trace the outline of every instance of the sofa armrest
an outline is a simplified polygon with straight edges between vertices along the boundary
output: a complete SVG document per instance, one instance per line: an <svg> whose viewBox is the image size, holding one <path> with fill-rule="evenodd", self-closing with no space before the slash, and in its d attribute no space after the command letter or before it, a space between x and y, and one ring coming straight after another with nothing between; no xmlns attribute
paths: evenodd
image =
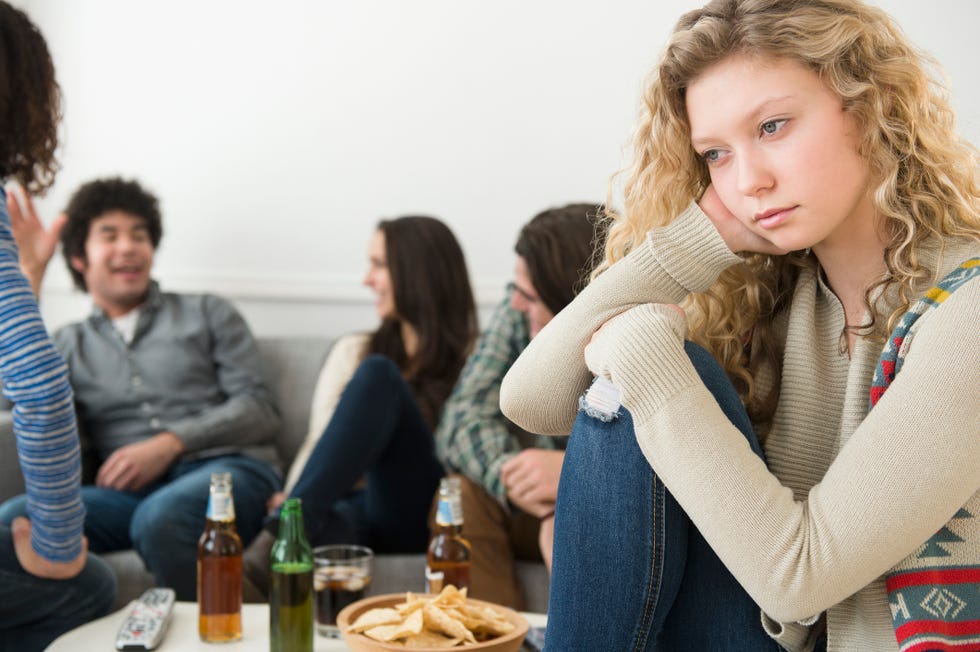
<svg viewBox="0 0 980 652"><path fill-rule="evenodd" d="M12 413L8 411L0 411L0 503L24 492L24 482L19 463L13 429Z"/></svg>

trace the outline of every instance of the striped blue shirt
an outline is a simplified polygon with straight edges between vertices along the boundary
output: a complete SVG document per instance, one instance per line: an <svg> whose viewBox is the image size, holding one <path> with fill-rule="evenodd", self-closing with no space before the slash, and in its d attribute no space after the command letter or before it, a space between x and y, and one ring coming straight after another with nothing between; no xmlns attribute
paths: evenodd
<svg viewBox="0 0 980 652"><path fill-rule="evenodd" d="M53 346L41 319L37 303L29 283L20 270L17 247L12 235L6 203L6 192L0 187L0 372L5 396L13 403L13 424L19 460L25 481L27 497L27 513L32 525L32 547L43 557L52 561L68 561L80 555L85 512L80 493L81 468L73 396L64 362Z"/></svg>

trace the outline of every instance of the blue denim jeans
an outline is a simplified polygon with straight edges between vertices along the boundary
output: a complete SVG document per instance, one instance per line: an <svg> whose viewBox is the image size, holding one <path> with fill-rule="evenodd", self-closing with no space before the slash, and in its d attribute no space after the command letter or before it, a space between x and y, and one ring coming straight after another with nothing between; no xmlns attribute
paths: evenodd
<svg viewBox="0 0 980 652"><path fill-rule="evenodd" d="M84 569L76 577L65 580L42 579L29 574L22 569L15 556L10 527L0 525L0 652L39 652L58 636L67 631L108 613L114 603L116 594L116 581L111 569L100 559L89 553Z"/></svg>
<svg viewBox="0 0 980 652"><path fill-rule="evenodd" d="M302 498L304 519L309 539L313 545L354 541L369 546L377 552L396 553L423 552L429 543L428 512L444 471L436 455L433 435L398 367L388 357L371 354L362 361L341 395L333 415L313 450L290 496ZM351 492L351 487L362 477L367 478L364 489ZM266 527L275 532L275 514Z"/></svg>
<svg viewBox="0 0 980 652"><path fill-rule="evenodd" d="M607 422L580 412L574 425L564 459L557 498L552 578L546 639L547 650L559 652L607 650L756 652L781 649L763 630L759 609L720 561L650 467L637 444L631 415L621 407L618 416ZM742 404L722 369L707 351L689 342L685 347L700 376L730 420L744 433L759 456L762 452Z"/></svg>
<svg viewBox="0 0 980 652"><path fill-rule="evenodd" d="M157 585L174 588L179 601L196 601L196 585L197 543L204 529L211 472L231 472L237 531L246 546L261 530L268 497L282 486L278 475L268 464L243 455L228 455L179 463L172 467L162 481L140 492L127 492L87 485L82 487L82 497L86 507L85 534L89 540L89 549L95 553L134 549L140 554ZM0 522L8 525L16 516L26 514L26 496L18 496L0 505Z"/></svg>

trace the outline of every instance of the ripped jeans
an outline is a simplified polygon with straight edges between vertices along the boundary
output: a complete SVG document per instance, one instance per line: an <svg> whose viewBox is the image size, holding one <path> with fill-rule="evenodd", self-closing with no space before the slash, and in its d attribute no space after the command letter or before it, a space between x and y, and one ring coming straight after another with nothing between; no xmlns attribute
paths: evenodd
<svg viewBox="0 0 980 652"><path fill-rule="evenodd" d="M635 439L632 417L623 407L608 421L581 411L575 423L564 458L557 499L553 561L545 650L559 652L696 650L700 652L756 652L781 649L762 629L760 610L711 549L647 463ZM688 342L684 347L704 382L730 420L746 435L757 454L764 455L740 400L722 369L707 351Z"/></svg>

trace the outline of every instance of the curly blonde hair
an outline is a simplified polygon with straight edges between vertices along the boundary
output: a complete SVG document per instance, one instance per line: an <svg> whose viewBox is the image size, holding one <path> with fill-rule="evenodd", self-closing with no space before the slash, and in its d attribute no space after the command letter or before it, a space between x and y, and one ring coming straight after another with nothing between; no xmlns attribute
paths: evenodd
<svg viewBox="0 0 980 652"><path fill-rule="evenodd" d="M601 271L639 244L651 228L667 224L711 184L707 168L692 148L685 104L685 89L710 66L736 53L790 59L814 71L839 98L860 128L859 153L868 160L875 209L883 221L888 238L885 250L886 278L867 290L865 301L875 316L872 298L878 289L898 291L899 303L884 325L875 319L858 327L862 333L882 338L913 302L917 283L935 276L937 270L927 269L919 253L924 242L952 237L980 238L976 149L957 135L943 75L936 62L913 47L887 14L858 0L716 0L681 17L659 63L646 83L641 119L635 133L632 165L616 175L625 174L623 214L608 213L611 224ZM686 303L691 336L716 356L739 390L753 420L765 429L775 410L781 354L772 335L774 319L788 303L800 269L817 265L811 254L801 251L782 256L743 253L744 264L727 269L708 291L689 297ZM777 376L763 397L758 380L763 369Z"/></svg>

